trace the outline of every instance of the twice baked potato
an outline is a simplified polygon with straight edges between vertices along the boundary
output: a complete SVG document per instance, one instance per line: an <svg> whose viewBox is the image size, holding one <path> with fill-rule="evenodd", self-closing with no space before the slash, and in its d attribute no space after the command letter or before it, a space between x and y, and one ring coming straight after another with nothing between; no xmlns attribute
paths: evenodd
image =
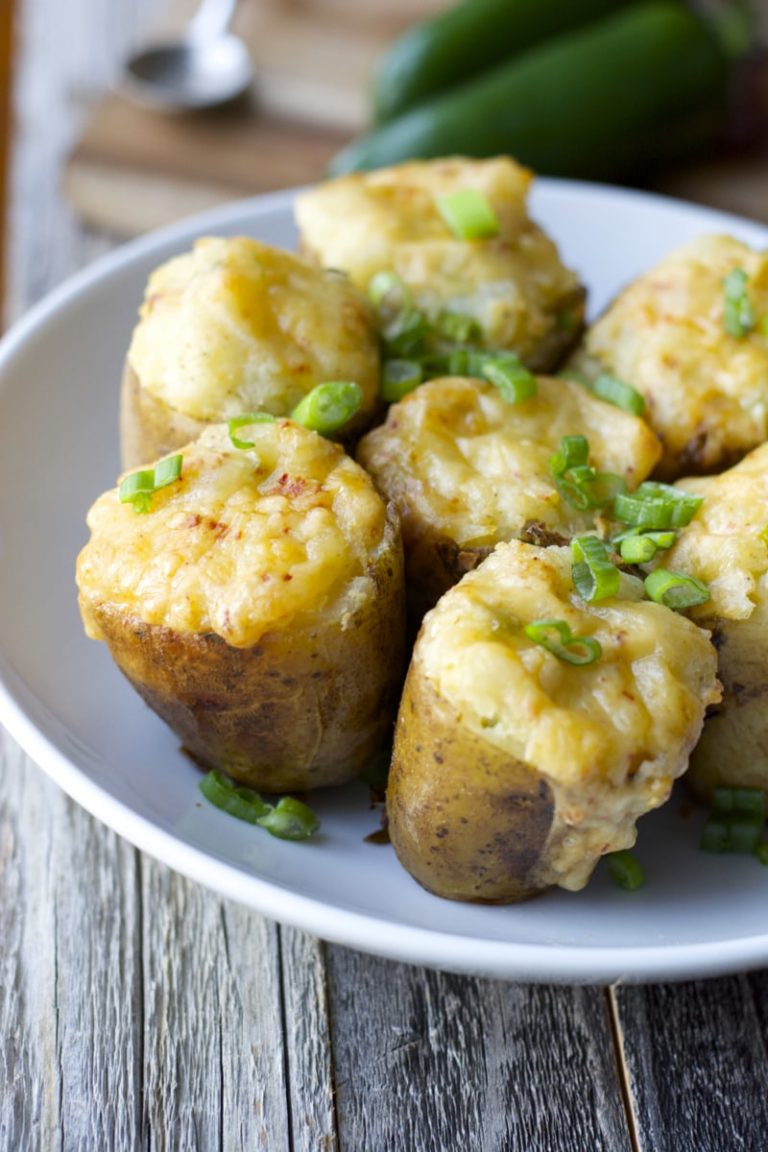
<svg viewBox="0 0 768 1152"><path fill-rule="evenodd" d="M573 890L583 888L601 855L633 845L636 819L667 800L674 780L682 774L701 730L706 706L717 699L716 655L705 631L661 605L628 597L643 596L641 581L624 575L620 598L587 605L572 588L570 550L556 547L545 549L515 541L499 545L490 557L448 592L425 618L413 655L398 716L387 800L389 833L398 857L415 879L436 895L464 901L507 902L521 900L554 885ZM592 663L573 664L527 637L526 625L547 624L551 634L554 620L571 632L570 657L598 656Z"/></svg>
<svg viewBox="0 0 768 1152"><path fill-rule="evenodd" d="M580 434L588 438L592 462L598 470L620 474L632 489L650 473L662 452L657 438L644 421L592 396L584 387L565 379L538 377L536 395L512 405L495 386L477 379L450 377L427 382L390 407L386 422L368 433L358 444L356 456L374 480L380 492L397 507L403 530L408 595L412 616L417 620L466 572L478 564L500 541L518 538L537 543L561 543L592 528L598 509L578 510L563 498L549 464L564 435Z"/></svg>
<svg viewBox="0 0 768 1152"><path fill-rule="evenodd" d="M656 473L665 480L687 475L714 472L727 467L768 438L768 335L760 321L768 312L768 255L727 236L703 236L669 254L662 262L629 285L587 332L582 350L577 353L571 366L592 379L605 371L632 385L646 400L646 417L663 442L664 454Z"/></svg>
<svg viewBox="0 0 768 1152"><path fill-rule="evenodd" d="M287 420L251 425L252 449L234 448L224 424L211 426L182 451L181 477L152 494L150 510L140 515L112 489L96 501L87 517L91 535L77 562L79 604L88 635L106 642L116 662L147 703L170 725L187 751L205 767L217 767L239 781L270 792L334 785L352 778L379 747L395 714L404 661L403 563L398 525L362 469L336 445Z"/></svg>
<svg viewBox="0 0 768 1152"><path fill-rule="evenodd" d="M120 420L123 467L130 468L152 461L194 439L206 425L258 410L285 417L319 383L336 380L355 381L363 391L363 404L343 433L351 437L365 429L378 407L379 360L377 336L367 300L344 274L315 267L296 256L246 237L199 239L193 249L165 263L151 275L127 356L122 387Z"/></svg>
<svg viewBox="0 0 768 1152"><path fill-rule="evenodd" d="M413 304L434 326L446 312L469 318L479 327L478 346L514 351L531 369L545 371L556 367L578 339L582 329L586 293L576 273L563 266L554 242L529 218L526 201L533 174L505 156L488 160L448 159L410 162L371 172L357 173L330 180L299 196L295 205L302 251L323 266L344 269L364 292L378 272L393 273L406 289ZM452 233L438 207L439 197L469 189L481 193L498 220L498 233L488 239L464 240Z"/></svg>
<svg viewBox="0 0 768 1152"><path fill-rule="evenodd" d="M710 802L715 786L768 789L768 576L768 444L752 451L736 466L718 476L682 480L677 487L704 497L701 507L672 550L664 555L663 566L704 581L709 586L710 600L688 613L697 623L711 631L718 654L718 670L723 689L723 700L709 712L701 738L693 753L686 782L702 800Z"/></svg>

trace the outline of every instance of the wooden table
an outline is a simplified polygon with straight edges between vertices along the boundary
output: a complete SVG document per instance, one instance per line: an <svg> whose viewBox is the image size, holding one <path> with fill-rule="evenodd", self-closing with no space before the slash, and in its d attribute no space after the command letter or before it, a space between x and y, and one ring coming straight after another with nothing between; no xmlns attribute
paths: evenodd
<svg viewBox="0 0 768 1152"><path fill-rule="evenodd" d="M68 800L6 735L0 742L0 1150L262 1149L310 1152L556 1152L724 1152L768 1149L768 971L686 985L613 988L526 986L458 977L377 960L274 924L187 881L135 850ZM88 98L113 79L116 59L152 7L152 0L20 0L16 140L12 186L8 313L16 317L53 285L110 245L108 239L84 233L58 194L58 173Z"/></svg>

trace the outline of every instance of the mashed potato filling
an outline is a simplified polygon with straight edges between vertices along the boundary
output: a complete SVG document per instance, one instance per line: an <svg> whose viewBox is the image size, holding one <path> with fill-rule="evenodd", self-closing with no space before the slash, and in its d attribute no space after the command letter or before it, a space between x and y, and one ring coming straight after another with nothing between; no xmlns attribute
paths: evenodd
<svg viewBox="0 0 768 1152"><path fill-rule="evenodd" d="M706 706L717 699L715 653L707 634L685 618L655 603L639 600L639 582L627 576L622 592L630 598L589 605L578 598L572 586L570 550L559 548L540 549L517 542L500 545L489 559L449 592L425 619L417 651L422 671L471 731L546 778L555 797L555 816L544 853L545 867L540 882L577 890L585 885L600 854L630 847L636 839L635 820L668 799L674 781L685 770L691 750L700 734ZM575 636L594 636L602 647L602 657L588 667L568 664L525 637L524 626L541 619L565 620Z"/></svg>
<svg viewBox="0 0 768 1152"><path fill-rule="evenodd" d="M514 348L525 360L535 357L537 346L557 323L570 319L577 329L583 312L578 276L562 264L555 243L528 217L526 201L533 174L507 157L480 161L457 159L409 163L368 173L352 174L323 184L298 198L296 211L304 249L323 265L345 269L364 291L377 272L394 271L408 287L415 304L433 320L445 309L475 318L483 331L486 347ZM469 242L454 237L437 207L438 196L464 189L478 190L490 204L499 222L499 236L480 242ZM569 319L566 315L569 300L574 310Z"/></svg>
<svg viewBox="0 0 768 1152"><path fill-rule="evenodd" d="M367 435L358 446L358 458L401 512L406 542L426 523L463 547L490 545L520 534L527 522L535 521L568 535L591 527L595 511L579 512L560 496L549 463L564 435L584 434L589 442L591 462L600 470L619 473L633 488L650 473L660 454L660 444L645 422L591 396L585 388L568 380L541 378L536 396L518 404L507 403L495 387L475 379L445 378L426 383L390 409L387 422Z"/></svg>
<svg viewBox="0 0 768 1152"><path fill-rule="evenodd" d="M193 250L169 261L151 274L127 359L145 390L174 409L200 421L216 421L260 409L285 416L312 387L327 380L354 380L364 391L366 410L375 406L378 390L378 346L366 300L344 275L311 266L292 254L268 247L248 237L199 239Z"/></svg>
<svg viewBox="0 0 768 1152"><path fill-rule="evenodd" d="M336 445L286 420L253 425L237 433L254 441L253 450L234 449L224 425L213 426L184 450L181 480L155 493L149 513L137 514L130 505L120 503L117 488L103 494L87 516L92 538L79 557L77 573L81 607L89 636L101 638L93 610L110 603L149 624L162 625L179 632L216 633L234 647L254 646L265 632L306 615L343 621L361 600L372 595L371 562L385 541L386 509L366 474Z"/></svg>

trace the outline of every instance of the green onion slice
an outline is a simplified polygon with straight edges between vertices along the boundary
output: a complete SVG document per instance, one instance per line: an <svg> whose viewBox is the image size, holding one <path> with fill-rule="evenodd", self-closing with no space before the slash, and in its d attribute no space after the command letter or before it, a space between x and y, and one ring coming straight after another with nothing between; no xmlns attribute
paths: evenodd
<svg viewBox="0 0 768 1152"><path fill-rule="evenodd" d="M572 560L572 580L578 594L589 603L615 597L619 591L621 577L619 571L612 562L606 545L596 535L585 535L574 538L571 544Z"/></svg>
<svg viewBox="0 0 768 1152"><path fill-rule="evenodd" d="M228 419L228 433L233 446L242 450L247 450L255 446L252 441L238 437L235 432L240 428L260 423L272 423L276 419L274 415L264 412L252 412Z"/></svg>
<svg viewBox="0 0 768 1152"><path fill-rule="evenodd" d="M484 368L489 358L488 353L466 348L452 350L448 358L447 368L451 375L482 378L484 374Z"/></svg>
<svg viewBox="0 0 768 1152"><path fill-rule="evenodd" d="M439 211L449 228L458 239L470 241L491 238L499 233L499 224L494 210L484 195L478 190L468 188L436 197L436 203Z"/></svg>
<svg viewBox="0 0 768 1152"><path fill-rule="evenodd" d="M181 454L175 454L159 461L153 469L142 469L128 474L121 480L118 491L120 503L131 503L136 513L145 513L150 511L153 493L177 481L181 475L183 458Z"/></svg>
<svg viewBox="0 0 768 1152"><path fill-rule="evenodd" d="M422 365L418 361L405 359L394 358L385 361L383 365L380 389L380 394L386 403L395 403L412 391L421 383L424 377Z"/></svg>
<svg viewBox="0 0 768 1152"><path fill-rule="evenodd" d="M633 532L623 533L613 539L614 544L618 546L621 558L631 564L641 564L650 562L659 550L667 550L673 546L677 538L677 533L673 531L659 531L640 534Z"/></svg>
<svg viewBox="0 0 768 1152"><path fill-rule="evenodd" d="M735 268L723 279L724 297L724 326L727 333L736 338L744 338L755 325L754 311L748 295L748 277L743 268Z"/></svg>
<svg viewBox="0 0 768 1152"><path fill-rule="evenodd" d="M646 591L650 599L677 611L682 611L707 602L710 598L710 593L706 584L698 579L665 569L659 568L647 576L644 582Z"/></svg>
<svg viewBox="0 0 768 1152"><path fill-rule="evenodd" d="M345 426L361 407L363 400L362 390L357 383L350 381L330 381L319 384L308 393L291 412L290 418L310 430L325 436L332 435Z"/></svg>
<svg viewBox="0 0 768 1152"><path fill-rule="evenodd" d="M605 507L613 503L618 496L626 492L626 483L622 476L612 473L602 473L589 466L582 466L568 470L561 476L555 478L556 485L561 496L568 504L580 511Z"/></svg>
<svg viewBox="0 0 768 1152"><path fill-rule="evenodd" d="M661 530L687 526L702 503L704 498L683 491L672 486L659 482L647 481L640 484L634 492L621 494L616 497L613 511L615 519L643 530Z"/></svg>
<svg viewBox="0 0 768 1152"><path fill-rule="evenodd" d="M394 316L382 327L382 338L387 352L395 356L409 356L422 351L429 329L426 317L421 311L412 305L407 305L393 315Z"/></svg>
<svg viewBox="0 0 768 1152"><path fill-rule="evenodd" d="M706 820L700 841L700 848L705 851L717 853L737 853L752 854L758 850L762 837L762 824L750 819L735 817L726 819L714 816Z"/></svg>
<svg viewBox="0 0 768 1152"><path fill-rule="evenodd" d="M245 786L237 784L220 772L214 770L207 773L200 783L200 790L207 800L216 807L241 820L261 827L277 838L302 841L315 833L320 825L318 818L306 804L292 797L281 798L275 806L265 803L259 793Z"/></svg>
<svg viewBox="0 0 768 1152"><path fill-rule="evenodd" d="M645 884L645 877L642 867L634 855L628 851L623 850L608 854L606 858L610 875L614 882L622 889L628 891L635 891Z"/></svg>
<svg viewBox="0 0 768 1152"><path fill-rule="evenodd" d="M538 388L535 376L527 370L517 357L510 355L492 357L488 356L482 361L482 376L497 388L506 402L512 404L519 403L536 395Z"/></svg>
<svg viewBox="0 0 768 1152"><path fill-rule="evenodd" d="M569 469L587 465L589 454L589 444L587 438L582 435L569 435L561 438L561 447L550 459L550 469L554 477L562 476Z"/></svg>
<svg viewBox="0 0 768 1152"><path fill-rule="evenodd" d="M525 635L535 643L541 646L562 661L577 666L585 666L597 662L602 654L602 647L596 638L589 636L575 637L566 621L555 619L536 620L524 628Z"/></svg>
<svg viewBox="0 0 768 1152"><path fill-rule="evenodd" d="M713 814L722 815L729 815L736 814L743 817L748 817L763 825L768 815L768 798L762 789L719 787L715 787L712 795L711 810Z"/></svg>
<svg viewBox="0 0 768 1152"><path fill-rule="evenodd" d="M462 344L477 342L482 338L482 330L480 325L474 317L463 314L443 311L437 319L436 328L439 335L450 341Z"/></svg>
<svg viewBox="0 0 768 1152"><path fill-rule="evenodd" d="M643 415L646 407L644 397L631 385L607 373L599 375L591 385L591 391L601 399L629 413L639 417Z"/></svg>
<svg viewBox="0 0 768 1152"><path fill-rule="evenodd" d="M384 306L400 311L409 301L409 296L407 288L402 279L392 271L385 270L376 273L368 284L368 297L376 310L381 310Z"/></svg>

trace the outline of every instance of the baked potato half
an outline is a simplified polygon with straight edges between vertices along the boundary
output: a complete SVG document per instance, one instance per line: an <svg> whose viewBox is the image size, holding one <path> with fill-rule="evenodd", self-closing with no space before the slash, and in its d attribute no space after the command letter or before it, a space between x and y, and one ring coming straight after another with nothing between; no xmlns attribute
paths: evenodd
<svg viewBox="0 0 768 1152"><path fill-rule="evenodd" d="M172 728L185 748L202 766L219 768L238 781L272 793L337 784L354 777L383 742L396 710L404 659L403 564L398 524L361 468L340 447L285 419L251 425L252 449L234 448L225 425L212 425L182 451L181 477L152 494L150 510L140 515L112 489L97 500L87 516L91 535L76 564L80 608L88 635L106 642L114 659L143 698Z"/></svg>
<svg viewBox="0 0 768 1152"><path fill-rule="evenodd" d="M703 502L690 525L681 532L677 543L661 562L665 566L702 580L709 586L710 601L688 612L697 623L711 631L718 654L718 670L723 689L723 700L709 712L700 741L693 753L686 782L698 797L709 803L714 787L759 788L768 792L768 656L768 444L752 451L736 466L718 476L682 480L677 486L703 497Z"/></svg>
<svg viewBox="0 0 768 1152"><path fill-rule="evenodd" d="M393 273L404 286L414 307L434 326L448 313L471 319L480 331L475 342L481 347L512 350L533 370L547 371L558 365L577 341L582 330L586 293L576 274L562 264L555 243L529 217L526 202L533 174L505 156L488 160L450 159L415 161L371 172L352 174L328 181L297 197L296 210L302 251L320 265L347 270L355 284L366 292L377 273ZM488 239L467 240L455 236L438 208L438 198L466 190L479 192L495 214L499 231Z"/></svg>
<svg viewBox="0 0 768 1152"><path fill-rule="evenodd" d="M150 276L125 365L120 406L122 460L125 468L137 467L188 443L208 424L258 410L285 417L319 383L336 380L355 381L363 391L363 404L342 434L352 438L370 424L379 404L379 351L373 317L365 298L344 274L315 267L296 256L245 237L200 239L192 250L165 263Z"/></svg>
<svg viewBox="0 0 768 1152"><path fill-rule="evenodd" d="M646 400L646 417L663 442L664 454L656 472L661 479L721 471L768 438L768 335L760 321L768 312L768 256L728 236L703 236L680 248L625 289L586 334L583 346L571 366L592 379L605 371L632 385Z"/></svg>
<svg viewBox="0 0 768 1152"><path fill-rule="evenodd" d="M398 857L415 879L435 894L456 900L505 903L521 900L554 885L575 891L586 884L601 855L633 845L636 819L668 799L674 780L682 774L701 730L706 706L717 699L716 656L707 634L690 621L653 602L640 600L643 585L632 576L624 575L620 598L586 605L572 589L570 550L556 547L545 549L515 541L499 545L488 559L449 591L426 617L414 650L398 717L387 799L389 833ZM527 637L526 626L556 621L570 629L572 657L597 640L602 651L592 663L572 664Z"/></svg>
<svg viewBox="0 0 768 1152"><path fill-rule="evenodd" d="M662 452L657 438L644 421L592 396L584 387L565 379L539 377L536 395L512 405L495 386L477 379L450 377L428 381L389 409L386 422L368 433L358 444L357 458L373 478L380 492L397 507L403 530L409 604L416 620L501 541L517 538L536 543L561 543L593 527L597 509L578 510L563 498L549 464L564 435L582 434L588 438L592 462L598 470L620 474L632 489L650 473Z"/></svg>

